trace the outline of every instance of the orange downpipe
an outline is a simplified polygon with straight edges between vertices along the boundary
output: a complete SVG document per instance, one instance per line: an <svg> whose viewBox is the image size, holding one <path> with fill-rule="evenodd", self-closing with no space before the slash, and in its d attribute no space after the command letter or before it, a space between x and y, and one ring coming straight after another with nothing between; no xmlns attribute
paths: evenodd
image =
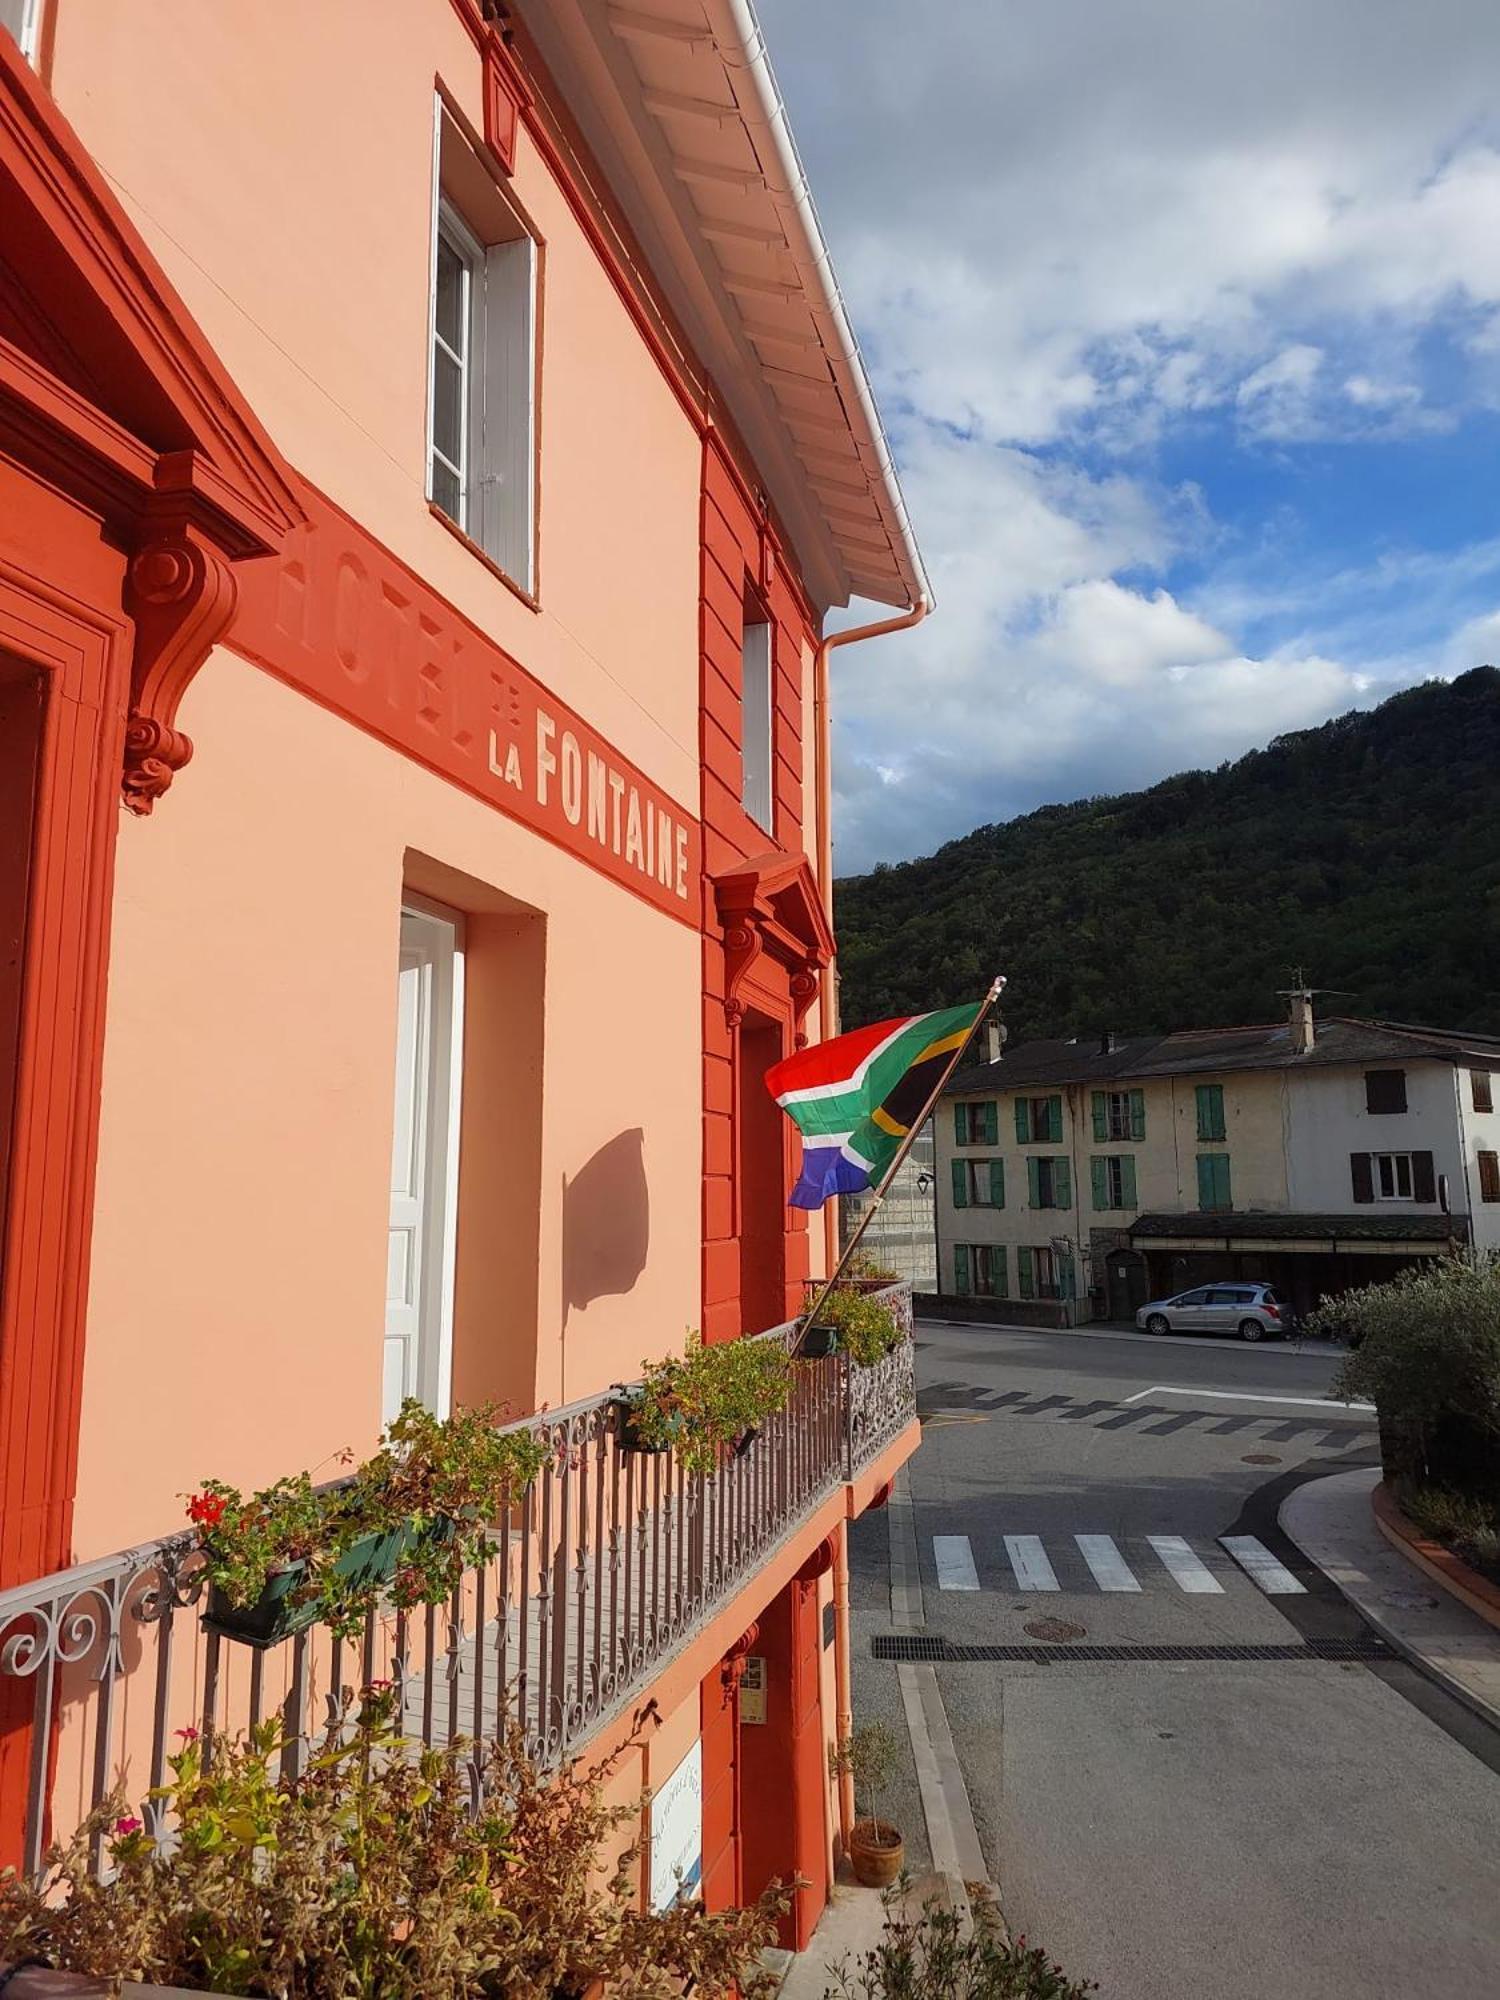
<svg viewBox="0 0 1500 2000"><path fill-rule="evenodd" d="M834 648L912 628L923 621L932 607L925 595L909 611L887 619L826 634L820 639L814 658L814 701L816 780L816 804L819 846L817 876L829 925L833 924L833 864L831 814L831 727L829 693L829 655ZM838 1032L834 975L831 965L821 971L819 999L821 1035L826 1040ZM833 1270L838 1259L838 1204L825 1203L824 1220L826 1269Z"/></svg>

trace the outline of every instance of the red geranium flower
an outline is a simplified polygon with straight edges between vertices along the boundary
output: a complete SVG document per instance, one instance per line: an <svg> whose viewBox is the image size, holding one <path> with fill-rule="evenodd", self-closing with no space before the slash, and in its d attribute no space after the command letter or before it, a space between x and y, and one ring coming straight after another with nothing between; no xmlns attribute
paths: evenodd
<svg viewBox="0 0 1500 2000"><path fill-rule="evenodd" d="M143 1823L140 1818L133 1816L126 1816L117 1819L114 1823L112 1831L116 1836L127 1837L140 1832L143 1828Z"/></svg>
<svg viewBox="0 0 1500 2000"><path fill-rule="evenodd" d="M211 1529L219 1525L226 1511L227 1503L223 1496L205 1492L191 1496L188 1507L189 1518L195 1523Z"/></svg>

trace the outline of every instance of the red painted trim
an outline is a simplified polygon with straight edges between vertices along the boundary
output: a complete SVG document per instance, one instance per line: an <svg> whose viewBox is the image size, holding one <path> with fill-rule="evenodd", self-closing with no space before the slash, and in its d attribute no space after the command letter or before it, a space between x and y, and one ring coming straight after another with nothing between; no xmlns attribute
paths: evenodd
<svg viewBox="0 0 1500 2000"><path fill-rule="evenodd" d="M240 604L225 642L268 672L542 836L680 922L700 928L701 830L696 815L652 781L421 577L325 496L309 485L301 489L307 524L293 533L279 559L252 565L240 581ZM595 760L604 767L605 839L591 831L587 791ZM567 809L572 771L582 771L583 790L576 820ZM640 856L633 858L629 836L632 801L640 820ZM662 821L668 822L670 849L664 862L658 850Z"/></svg>
<svg viewBox="0 0 1500 2000"><path fill-rule="evenodd" d="M485 37L482 47L484 86L484 122L485 142L508 177L514 173L518 121L531 104L531 96L510 49L506 35L492 27Z"/></svg>
<svg viewBox="0 0 1500 2000"><path fill-rule="evenodd" d="M65 280L69 340L92 380L108 385L112 416L160 450L195 453L195 475L180 483L197 493L208 525L230 555L274 548L298 512L284 461L251 411L61 112L8 35L0 37L0 210L8 237L27 243L26 282L44 306L61 273ZM79 285L91 294L91 310L79 310Z"/></svg>

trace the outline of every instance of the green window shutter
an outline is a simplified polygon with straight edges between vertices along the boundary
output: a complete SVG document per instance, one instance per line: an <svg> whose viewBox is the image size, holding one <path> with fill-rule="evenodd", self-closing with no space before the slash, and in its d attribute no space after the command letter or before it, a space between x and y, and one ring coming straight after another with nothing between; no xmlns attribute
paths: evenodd
<svg viewBox="0 0 1500 2000"><path fill-rule="evenodd" d="M1198 1173L1199 1207L1206 1210L1226 1210L1232 1207L1229 1155L1220 1154L1198 1156Z"/></svg>
<svg viewBox="0 0 1500 2000"><path fill-rule="evenodd" d="M1053 1161L1053 1188L1054 1206L1061 1209L1072 1208L1071 1169L1069 1161L1065 1158L1059 1158Z"/></svg>
<svg viewBox="0 0 1500 2000"><path fill-rule="evenodd" d="M1141 1089L1129 1091L1130 1129L1132 1141L1142 1141L1145 1137L1145 1116L1144 1093Z"/></svg>
<svg viewBox="0 0 1500 2000"><path fill-rule="evenodd" d="M998 1106L996 1101L990 1100L983 1105L983 1138L986 1145L992 1146L998 1143Z"/></svg>
<svg viewBox="0 0 1500 2000"><path fill-rule="evenodd" d="M1197 1135L1200 1141L1222 1140L1225 1136L1223 1089L1218 1085L1201 1085L1196 1087L1197 1123Z"/></svg>
<svg viewBox="0 0 1500 2000"><path fill-rule="evenodd" d="M1018 1097L1015 1101L1015 1121L1017 1143L1027 1143L1031 1137L1029 1107L1031 1101L1023 1097Z"/></svg>
<svg viewBox="0 0 1500 2000"><path fill-rule="evenodd" d="M993 1277L992 1293L998 1297L1009 1297L1007 1253L1005 1246L997 1246L991 1250L991 1266Z"/></svg>
<svg viewBox="0 0 1500 2000"><path fill-rule="evenodd" d="M1029 1205L1033 1210L1041 1207L1040 1169L1041 1163L1037 1157L1029 1157L1026 1162L1028 1174L1029 1192Z"/></svg>
<svg viewBox="0 0 1500 2000"><path fill-rule="evenodd" d="M968 1179L968 1161L956 1158L951 1162L952 1170L953 1201L955 1208L966 1208L969 1204Z"/></svg>
<svg viewBox="0 0 1500 2000"><path fill-rule="evenodd" d="M1101 1143L1107 1141L1108 1136L1107 1113L1107 1097L1104 1091L1093 1091L1091 1101L1092 1109L1093 1139Z"/></svg>
<svg viewBox="0 0 1500 2000"><path fill-rule="evenodd" d="M989 1162L989 1181L991 1202L997 1208L1003 1208L1005 1204L1004 1164L1002 1159L994 1159Z"/></svg>
<svg viewBox="0 0 1500 2000"><path fill-rule="evenodd" d="M968 1245L959 1244L954 1247L954 1274L955 1292L959 1295L967 1295L970 1291L970 1262Z"/></svg>
<svg viewBox="0 0 1500 2000"><path fill-rule="evenodd" d="M1060 1096L1052 1096L1047 1101L1047 1138L1052 1143L1061 1143L1063 1135L1062 1126L1062 1100Z"/></svg>
<svg viewBox="0 0 1500 2000"><path fill-rule="evenodd" d="M1121 1165L1121 1185L1122 1207L1133 1211L1137 1205L1135 1160L1133 1156L1122 1156Z"/></svg>
<svg viewBox="0 0 1500 2000"><path fill-rule="evenodd" d="M1094 1156L1090 1163L1092 1194L1092 1204L1095 1211L1103 1211L1108 1209L1107 1165L1105 1158Z"/></svg>
<svg viewBox="0 0 1500 2000"><path fill-rule="evenodd" d="M1018 1248L1018 1273L1020 1298L1025 1299L1034 1299L1035 1293L1033 1254L1030 1248L1023 1246Z"/></svg>
<svg viewBox="0 0 1500 2000"><path fill-rule="evenodd" d="M965 1144L967 1140L966 1105L961 1102L954 1102L954 1133L955 1143L959 1145Z"/></svg>
<svg viewBox="0 0 1500 2000"><path fill-rule="evenodd" d="M1209 1103L1211 1086L1200 1085L1195 1087L1196 1125L1197 1138L1201 1141L1212 1137Z"/></svg>

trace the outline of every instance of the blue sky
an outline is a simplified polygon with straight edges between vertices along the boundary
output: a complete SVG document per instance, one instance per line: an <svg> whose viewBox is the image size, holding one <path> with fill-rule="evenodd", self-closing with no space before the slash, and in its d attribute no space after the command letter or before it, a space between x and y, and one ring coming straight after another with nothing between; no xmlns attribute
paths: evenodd
<svg viewBox="0 0 1500 2000"><path fill-rule="evenodd" d="M759 0L760 15L937 589L939 613L917 632L836 655L836 853L841 872L924 852L979 823L1220 760L1420 679L1500 658L1500 10L1487 0L1136 0L928 0Z"/></svg>

